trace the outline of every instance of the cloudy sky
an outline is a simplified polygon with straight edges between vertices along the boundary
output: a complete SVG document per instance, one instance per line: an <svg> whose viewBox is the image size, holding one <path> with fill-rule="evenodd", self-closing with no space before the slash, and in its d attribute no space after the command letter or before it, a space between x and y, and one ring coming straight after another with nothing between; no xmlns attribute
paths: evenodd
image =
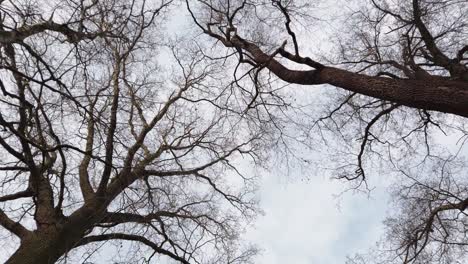
<svg viewBox="0 0 468 264"><path fill-rule="evenodd" d="M273 172L263 175L258 195L260 200L260 207L265 211L247 232L244 239L256 244L262 249L261 253L256 259L256 263L262 264L291 263L297 264L316 263L344 263L346 256L365 251L377 241L382 231L382 222L386 208L387 200L385 189L377 184L370 194L346 192L340 195L345 187L342 182L330 180L328 176L306 175L302 172L293 172L288 175ZM176 32L184 32L187 28L187 17L174 16L168 27ZM112 249L101 251L92 263L110 263L110 257L116 252ZM0 262L4 262L9 254L0 252Z"/></svg>
<svg viewBox="0 0 468 264"><path fill-rule="evenodd" d="M263 253L258 258L258 263L294 263L298 264L313 263L344 263L346 256L365 251L375 243L381 235L383 229L382 222L385 212L388 199L382 186L374 188L370 196L362 193L354 194L350 192L339 195L343 189L343 183L316 176L312 177L308 180L290 179L280 175L270 175L263 178L260 191L261 205L265 212L264 216L259 218L254 229L249 231L248 238L258 243L263 249Z"/></svg>
<svg viewBox="0 0 468 264"><path fill-rule="evenodd" d="M376 180L369 186L374 189L369 193L355 193L351 191L343 193L346 187L343 182L330 180L330 176L312 175L307 175L302 171L292 171L287 175L274 171L262 176L259 192L260 206L264 212L246 233L245 240L255 243L262 249L261 253L257 258L255 263L264 264L291 263L295 264L324 263L345 263L346 256L365 251L374 245L382 235L383 229L382 221L388 208L389 200L385 184ZM184 18L175 17L167 27L176 31L185 31ZM94 263L109 263L105 255L112 252L102 251L102 262ZM0 252L0 262L4 261L7 255Z"/></svg>

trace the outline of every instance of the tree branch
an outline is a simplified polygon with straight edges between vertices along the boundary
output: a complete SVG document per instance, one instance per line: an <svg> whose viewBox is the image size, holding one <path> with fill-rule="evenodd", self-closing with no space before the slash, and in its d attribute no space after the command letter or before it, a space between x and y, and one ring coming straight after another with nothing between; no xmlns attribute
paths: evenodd
<svg viewBox="0 0 468 264"><path fill-rule="evenodd" d="M139 242L149 247L159 254L162 254L172 258L173 259L185 264L189 264L188 260L184 259L184 258L179 256L174 253L164 249L153 242L141 236L119 233L112 233L110 234L105 234L85 237L75 246L77 247L82 246L91 243L104 241L111 240L123 240Z"/></svg>
<svg viewBox="0 0 468 264"><path fill-rule="evenodd" d="M0 209L0 225L2 226L9 231L17 236L21 239L22 239L31 234L31 231L27 230L24 226L19 223L14 221L5 214L3 210Z"/></svg>
<svg viewBox="0 0 468 264"><path fill-rule="evenodd" d="M27 38L34 35L47 31L51 31L60 33L65 36L69 42L74 43L78 42L84 39L88 39L92 40L98 37L109 35L108 33L104 32L88 33L76 31L72 29L66 24L59 24L52 21L44 21L46 22L37 23L33 25L25 25L11 31L0 30L0 43L5 44L16 43L21 42Z"/></svg>

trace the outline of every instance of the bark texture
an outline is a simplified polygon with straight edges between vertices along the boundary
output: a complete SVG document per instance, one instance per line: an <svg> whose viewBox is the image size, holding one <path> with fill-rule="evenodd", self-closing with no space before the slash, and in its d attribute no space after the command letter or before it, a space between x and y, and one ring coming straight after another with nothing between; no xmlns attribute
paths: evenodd
<svg viewBox="0 0 468 264"><path fill-rule="evenodd" d="M332 67L328 67L315 63L308 63L306 58L301 58L290 54L283 50L279 51L282 55L293 61L315 67L317 69L306 71L290 70L279 62L272 56L265 53L257 46L239 37L235 37L229 41L225 39L220 39L226 46L239 48L246 51L250 54L257 64L261 65L267 68L281 79L286 82L304 85L328 84L353 92L393 102L410 107L449 113L461 116L468 117L468 82L460 80L454 80L447 77L433 76L425 76L420 79L395 79L386 77L372 76L356 73L345 70Z"/></svg>
<svg viewBox="0 0 468 264"><path fill-rule="evenodd" d="M51 264L56 262L60 257L64 256L67 252L76 247L86 234L87 232L102 216L100 212L104 209L98 209L98 206L93 206L85 205L70 216L60 221L56 221L55 225L44 226L22 238L20 246L14 254L7 260L6 264Z"/></svg>

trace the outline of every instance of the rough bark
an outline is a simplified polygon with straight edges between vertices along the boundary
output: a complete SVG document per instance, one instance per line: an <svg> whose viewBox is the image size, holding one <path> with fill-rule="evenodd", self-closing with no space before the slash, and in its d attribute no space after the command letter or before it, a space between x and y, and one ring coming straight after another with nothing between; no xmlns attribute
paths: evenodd
<svg viewBox="0 0 468 264"><path fill-rule="evenodd" d="M70 243L74 239L70 236L62 234L56 230L50 230L48 233L42 233L38 232L33 234L32 236L22 241L21 245L15 253L7 260L6 264L46 264L55 263L66 250L65 250Z"/></svg>
<svg viewBox="0 0 468 264"><path fill-rule="evenodd" d="M430 78L422 80L409 80L394 79L382 77L375 77L354 73L339 69L326 67L314 75L318 82L326 83L350 91L393 102L411 107L437 111L447 113L468 117L468 84L463 82L436 78Z"/></svg>
<svg viewBox="0 0 468 264"><path fill-rule="evenodd" d="M74 213L53 225L38 229L22 239L20 246L14 254L7 260L6 264L50 264L54 263L72 249L80 245L79 243L94 224L99 221L105 211L105 206L97 203L97 200L92 201L89 205L85 205Z"/></svg>
<svg viewBox="0 0 468 264"><path fill-rule="evenodd" d="M291 70L284 66L271 55L267 55L256 45L238 37L235 37L229 41L222 39L221 40L225 46L239 48L248 52L257 64L264 66L285 82L306 85L329 84L353 92L393 102L410 107L449 113L465 117L468 117L468 82L461 81L438 76L431 76L421 79L396 79L384 77L370 76L332 67L328 67L315 63L313 64L314 70L303 71ZM309 65L306 58L295 59L290 56L294 61ZM283 53L288 54L283 50L277 53Z"/></svg>

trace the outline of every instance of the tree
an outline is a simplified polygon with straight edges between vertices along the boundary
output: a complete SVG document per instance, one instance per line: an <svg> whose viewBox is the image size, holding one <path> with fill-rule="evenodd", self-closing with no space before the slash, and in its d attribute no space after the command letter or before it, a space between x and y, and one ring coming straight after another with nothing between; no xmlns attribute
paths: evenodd
<svg viewBox="0 0 468 264"><path fill-rule="evenodd" d="M387 220L388 231L383 251L378 252L379 258L372 257L364 262L393 263L457 263L467 252L466 228L468 200L466 176L466 161L463 156L467 136L466 121L468 114L468 30L468 1L372 0L350 5L351 11L334 32L336 37L335 48L328 56L320 52L315 59L304 55L304 50L315 52L316 42L312 36L304 37L315 26L324 26L317 17L326 14L315 1L248 1L191 1L185 0L187 7L195 24L203 33L231 52L242 72L234 72L235 79L247 72L256 86L253 101L265 94L265 75L268 85L300 84L312 86L329 84L322 89L341 88L328 93L328 99L321 94L321 100L327 100L336 107L326 108L323 117L316 115L317 107L308 112L317 119L309 128L309 136L319 138L333 138L340 150L335 177L358 183L354 187L359 188L366 181L369 170L373 175L382 165L398 173L399 177L393 191L397 206L395 214ZM458 138L458 150L450 151L437 144L437 134L448 134Z"/></svg>
<svg viewBox="0 0 468 264"><path fill-rule="evenodd" d="M337 164L333 176L350 181L354 188L361 188L378 169L397 172L399 177L395 186L396 213L387 220L388 232L383 253L369 260L402 263L452 263L466 254L466 209L468 202L466 163L461 154L468 135L465 121L468 116L467 23L467 1L370 1L355 6L355 12L344 21L335 52L320 59L303 56L304 44L298 25L320 23L310 14L320 11L311 1L244 0L182 1L109 0L23 1L0 0L0 90L1 198L0 225L18 240L19 246L6 263L53 263L75 258L73 252L84 252L85 259L98 249L99 242L128 241L136 250L127 250L128 261L149 262L156 254L183 263L250 263L257 250L241 243L242 228L259 212L254 195L256 177L242 173L239 157L256 166L268 166L267 154L279 150L280 156L302 159L294 145L322 149L335 148L327 162ZM342 89L333 90L327 85L320 99L333 107L307 108L287 96L288 84L315 85L328 84ZM200 36L178 36L164 26L176 8L180 11L184 6ZM457 136L462 143L459 151L451 152L437 145L437 131Z"/></svg>
<svg viewBox="0 0 468 264"><path fill-rule="evenodd" d="M53 263L73 259L73 250L79 248L85 259L96 250L95 244L116 240L133 242L133 255L128 251L131 263L148 262L155 256L164 256L180 263L248 263L256 252L255 248L241 244L239 235L245 225L258 211L254 195L255 177L242 174L234 161L239 154L252 162L261 162L269 127L258 120L242 116L243 101L236 99L222 80L226 79L216 62L206 60L201 52L171 38L162 26L174 1L78 0L56 1L0 1L1 89L0 101L1 189L0 225L11 235L19 239L19 246L6 263Z"/></svg>
<svg viewBox="0 0 468 264"><path fill-rule="evenodd" d="M378 14L372 13L366 19L375 26L376 35L363 34L359 36L366 45L362 47L359 60L352 60L353 63L375 67L380 66L386 68L391 72L379 71L377 76L356 73L325 65L310 58L301 56L295 33L291 29L291 12L301 8L292 1L270 1L261 2L239 1L224 5L223 1L209 5L204 1L199 1L209 9L210 15L202 22L194 16L195 21L205 33L221 42L225 46L237 49L242 63L250 63L268 69L281 79L289 83L308 85L329 84L353 92L389 101L411 107L454 114L468 117L466 82L468 80L465 54L468 50L468 46L459 46L465 39L461 36L465 31L464 25L465 19L461 12L455 15L453 24L435 36L429 30L424 20L438 15L443 10L450 11L466 2L438 1L427 3L414 0L409 8L405 5L391 7L387 2L379 3L371 1ZM292 40L294 53L287 51L284 43L271 53L262 49L262 45L267 45L256 39L252 40L243 37L242 27L245 23L244 12L272 4L285 18L285 27ZM289 70L275 58L276 54L292 62L308 66L313 69L303 71ZM451 47L446 53L437 43L442 42L456 34L457 43L448 43ZM385 44L399 45L402 50L391 59ZM380 37L380 31L387 26L391 28L390 37ZM442 18L436 17L432 23L440 22ZM345 45L345 56L350 52ZM388 41L382 44L378 41ZM186 4L190 7L189 0ZM432 66L433 70L427 68Z"/></svg>

